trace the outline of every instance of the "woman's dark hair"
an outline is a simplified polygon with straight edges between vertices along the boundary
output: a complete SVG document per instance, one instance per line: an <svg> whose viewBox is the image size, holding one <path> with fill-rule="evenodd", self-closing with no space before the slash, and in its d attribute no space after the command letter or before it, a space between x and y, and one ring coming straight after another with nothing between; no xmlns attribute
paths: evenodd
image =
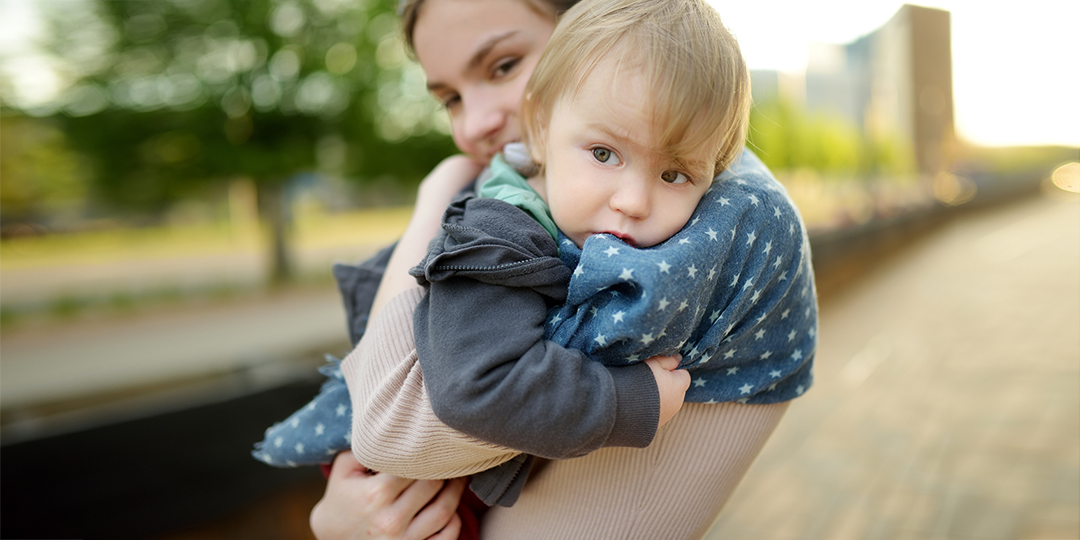
<svg viewBox="0 0 1080 540"><path fill-rule="evenodd" d="M398 12L402 20L404 37L410 53L415 54L414 48L413 33L418 17L420 9L426 0L401 0L399 3ZM524 2L540 13L556 18L580 0L516 0Z"/></svg>

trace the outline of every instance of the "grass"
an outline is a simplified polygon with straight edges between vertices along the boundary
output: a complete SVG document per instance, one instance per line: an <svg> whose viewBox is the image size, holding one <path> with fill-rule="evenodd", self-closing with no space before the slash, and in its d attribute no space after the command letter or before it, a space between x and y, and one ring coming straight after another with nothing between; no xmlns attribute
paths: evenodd
<svg viewBox="0 0 1080 540"><path fill-rule="evenodd" d="M95 268L160 261L175 261L182 265L201 257L241 255L251 259L265 252L267 242L264 230L256 222L243 223L202 223L142 228L114 228L73 233L0 240L0 327L11 329L30 319L66 320L89 313L130 313L142 308L196 300L222 300L259 292L265 287L262 283L239 283L234 279L202 282L196 287L174 283L166 275L156 282L136 286L121 279L106 280L101 286L74 288L63 284L63 276L71 276ZM393 241L404 231L412 208L400 207L330 214L298 210L291 233L293 255L298 260L337 252L344 258L355 258ZM5 289L18 286L19 279L40 274L42 280L56 279L55 287L34 302L5 301ZM296 286L324 286L330 283L329 265L319 257L308 265L320 268L318 272L298 270Z"/></svg>

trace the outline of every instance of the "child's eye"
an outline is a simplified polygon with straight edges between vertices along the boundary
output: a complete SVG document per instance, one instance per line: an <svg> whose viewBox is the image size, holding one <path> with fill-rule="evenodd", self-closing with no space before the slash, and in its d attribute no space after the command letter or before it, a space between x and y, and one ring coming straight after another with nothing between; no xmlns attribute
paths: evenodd
<svg viewBox="0 0 1080 540"><path fill-rule="evenodd" d="M685 175L680 172L673 170L669 170L661 173L661 179L668 183L675 184L681 184L687 182L689 179Z"/></svg>
<svg viewBox="0 0 1080 540"><path fill-rule="evenodd" d="M601 147L597 147L592 150L593 157L598 161L610 165L618 165L620 162L618 157L609 149Z"/></svg>

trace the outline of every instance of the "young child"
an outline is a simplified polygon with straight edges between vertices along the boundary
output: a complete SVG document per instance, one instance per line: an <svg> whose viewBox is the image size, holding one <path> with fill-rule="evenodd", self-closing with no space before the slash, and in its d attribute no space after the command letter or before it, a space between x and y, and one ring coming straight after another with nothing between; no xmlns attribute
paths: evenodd
<svg viewBox="0 0 1080 540"><path fill-rule="evenodd" d="M527 179L498 157L477 197L459 200L446 211L443 230L414 274L430 289L415 311L416 347L432 409L443 423L482 440L535 455L558 458L582 455L603 446L647 446L656 432L660 395L652 371L639 361L657 355L681 352L693 378L687 401L771 403L793 399L809 386L817 309L793 314L790 307L813 290L804 231L778 183L762 174L750 179L723 173L741 152L749 101L749 81L737 44L710 7L699 1L585 1L565 15L530 80L523 114L531 156L539 169ZM532 460L519 457L491 470L514 455L506 452L478 464L473 487L488 503L512 504ZM354 451L365 465L398 474L361 449L370 448L370 432L354 429ZM792 336L771 335L771 319L804 318Z"/></svg>

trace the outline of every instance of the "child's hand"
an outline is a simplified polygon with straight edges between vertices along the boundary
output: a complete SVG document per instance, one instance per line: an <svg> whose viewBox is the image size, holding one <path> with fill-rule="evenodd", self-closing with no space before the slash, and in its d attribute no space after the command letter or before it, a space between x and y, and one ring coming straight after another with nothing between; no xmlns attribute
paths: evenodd
<svg viewBox="0 0 1080 540"><path fill-rule="evenodd" d="M683 405L685 394L691 383L691 378L687 370L677 368L681 359L676 356L656 356L644 361L650 368L656 381L660 396L660 416L657 428L661 427L674 417Z"/></svg>

